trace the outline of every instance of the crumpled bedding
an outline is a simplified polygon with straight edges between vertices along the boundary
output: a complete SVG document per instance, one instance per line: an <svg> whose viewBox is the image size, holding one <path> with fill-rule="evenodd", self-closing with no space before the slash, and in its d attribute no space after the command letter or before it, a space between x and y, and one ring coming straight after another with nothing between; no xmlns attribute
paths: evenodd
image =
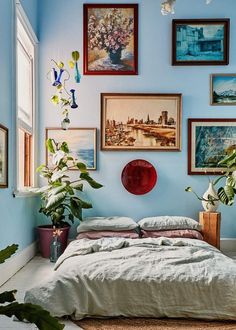
<svg viewBox="0 0 236 330"><path fill-rule="evenodd" d="M87 317L107 317L111 316L142 317L186 317L208 319L223 319L236 320L236 262L222 254L219 250L200 240L181 238L155 238L129 239L116 237L93 240L84 239L71 242L63 254L58 260L55 266L55 270L50 277L26 292L25 301L37 304L50 311L52 315L60 317L66 315L78 320Z"/></svg>

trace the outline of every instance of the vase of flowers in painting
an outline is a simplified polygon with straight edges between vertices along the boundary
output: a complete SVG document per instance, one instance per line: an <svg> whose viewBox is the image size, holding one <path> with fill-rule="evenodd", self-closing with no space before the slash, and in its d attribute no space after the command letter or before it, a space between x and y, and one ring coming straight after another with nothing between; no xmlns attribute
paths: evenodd
<svg viewBox="0 0 236 330"><path fill-rule="evenodd" d="M109 52L109 57L112 64L120 64L121 62L121 53L122 49L120 48L116 50L112 50L112 48Z"/></svg>

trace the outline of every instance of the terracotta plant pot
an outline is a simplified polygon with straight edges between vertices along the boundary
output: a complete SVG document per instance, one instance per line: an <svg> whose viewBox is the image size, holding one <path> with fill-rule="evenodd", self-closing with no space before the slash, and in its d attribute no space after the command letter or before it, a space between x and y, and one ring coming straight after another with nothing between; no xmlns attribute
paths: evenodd
<svg viewBox="0 0 236 330"><path fill-rule="evenodd" d="M53 238L53 233L54 229L53 229L52 225L41 225L43 226L38 226L37 228L39 236L39 247L41 255L45 258L49 258L50 256L50 244ZM62 232L60 236L60 240L62 245L62 251L63 253L67 245L68 236L70 227L69 225L61 228L60 229Z"/></svg>

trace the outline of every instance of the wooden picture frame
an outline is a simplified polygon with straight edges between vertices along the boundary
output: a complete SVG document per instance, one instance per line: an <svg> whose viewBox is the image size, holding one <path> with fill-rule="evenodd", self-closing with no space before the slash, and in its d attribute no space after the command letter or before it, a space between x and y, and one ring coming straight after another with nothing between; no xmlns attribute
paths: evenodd
<svg viewBox="0 0 236 330"><path fill-rule="evenodd" d="M84 4L84 32L84 75L138 75L138 4ZM108 23L112 20L111 24Z"/></svg>
<svg viewBox="0 0 236 330"><path fill-rule="evenodd" d="M101 93L101 150L125 151L145 150L164 151L181 151L181 127L182 105L182 94L157 94L135 93Z"/></svg>
<svg viewBox="0 0 236 330"><path fill-rule="evenodd" d="M236 143L236 118L219 118L215 119L197 118L188 119L188 174L191 175L210 175L221 174L225 169L217 166L218 162L224 158L229 150L235 149Z"/></svg>
<svg viewBox="0 0 236 330"><path fill-rule="evenodd" d="M211 74L210 77L210 104L216 106L229 106L236 105L236 74L232 74L228 73L226 74Z"/></svg>
<svg viewBox="0 0 236 330"><path fill-rule="evenodd" d="M96 170L97 166L96 152L97 152L97 128L70 128L66 130L62 130L61 128L46 128L46 139L53 138L57 142L63 142L63 141L67 142L70 150L70 155L82 162L86 164L88 170ZM46 148L46 165L51 167L51 157ZM74 167L69 170L79 170Z"/></svg>
<svg viewBox="0 0 236 330"><path fill-rule="evenodd" d="M221 19L174 19L172 22L172 65L229 65L229 39L230 19L226 18Z"/></svg>
<svg viewBox="0 0 236 330"><path fill-rule="evenodd" d="M0 124L0 188L7 188L8 186L8 128Z"/></svg>

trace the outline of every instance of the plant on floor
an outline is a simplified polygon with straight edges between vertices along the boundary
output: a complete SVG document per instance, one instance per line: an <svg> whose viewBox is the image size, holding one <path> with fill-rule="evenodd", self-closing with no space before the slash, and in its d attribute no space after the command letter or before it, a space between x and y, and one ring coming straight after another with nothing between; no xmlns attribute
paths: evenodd
<svg viewBox="0 0 236 330"><path fill-rule="evenodd" d="M47 180L47 185L35 191L41 194L42 206L39 212L40 212L51 218L53 226L62 228L66 220L74 222L74 217L82 221L82 210L92 208L92 203L83 200L81 196L84 188L84 182L87 182L92 188L97 189L101 188L103 186L94 180L89 174L86 165L70 156L68 144L65 142L59 143L52 139L48 139L46 142L46 146L52 157L52 167L47 166L44 164L38 167L37 171ZM74 168L79 169L79 177L75 180L71 181L69 176L67 175L68 170Z"/></svg>
<svg viewBox="0 0 236 330"><path fill-rule="evenodd" d="M208 198L201 197L190 187L188 187L184 190L188 192L193 192L198 199L202 201L205 201L212 205L214 205L214 203L219 201L225 205L229 206L233 205L236 192L236 151L235 149L231 150L229 150L227 155L218 163L218 166L226 169L222 171L222 175L215 179L216 180L211 181L212 185L215 186L223 179L225 179L225 184L218 189L217 194L217 198L213 197L215 196L208 195Z"/></svg>
<svg viewBox="0 0 236 330"><path fill-rule="evenodd" d="M40 306L28 303L20 303L16 302L15 295L17 291L13 290L11 291L7 291L0 293L0 304L3 304L0 307L0 315L4 315L8 317L16 316L18 320L23 321L25 320L36 325L40 330L60 330L64 328L64 325L60 323L57 319L51 316L49 312L45 310ZM0 264L5 262L11 255L15 253L18 248L18 245L14 244L9 246L3 250L0 250Z"/></svg>

